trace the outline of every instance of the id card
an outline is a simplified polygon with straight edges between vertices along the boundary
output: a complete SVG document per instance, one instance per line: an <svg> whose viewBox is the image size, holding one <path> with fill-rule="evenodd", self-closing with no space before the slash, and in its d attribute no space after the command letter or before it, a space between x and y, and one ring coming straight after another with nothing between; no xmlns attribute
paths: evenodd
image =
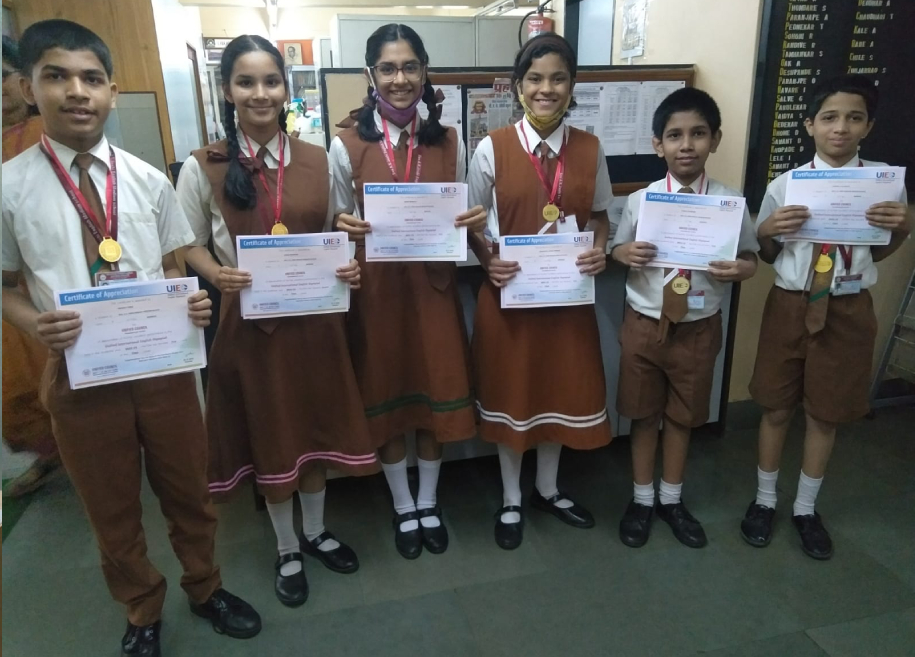
<svg viewBox="0 0 915 657"><path fill-rule="evenodd" d="M557 233L576 233L580 232L578 227L576 215L573 214L564 216L564 221L561 219L556 221Z"/></svg>
<svg viewBox="0 0 915 657"><path fill-rule="evenodd" d="M703 310L705 307L705 291L695 290L690 290L687 295L688 309L691 310Z"/></svg>
<svg viewBox="0 0 915 657"><path fill-rule="evenodd" d="M127 284L137 280L137 271L107 271L105 272L97 272L95 275L95 287Z"/></svg>
<svg viewBox="0 0 915 657"><path fill-rule="evenodd" d="M861 293L862 287L862 274L854 275L835 276L834 281L835 285L832 294L834 296L841 296Z"/></svg>

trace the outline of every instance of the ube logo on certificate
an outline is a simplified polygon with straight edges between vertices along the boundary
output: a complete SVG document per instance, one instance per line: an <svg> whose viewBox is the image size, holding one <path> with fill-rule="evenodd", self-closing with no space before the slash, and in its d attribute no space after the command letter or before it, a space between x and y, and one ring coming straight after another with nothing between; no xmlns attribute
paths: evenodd
<svg viewBox="0 0 915 657"><path fill-rule="evenodd" d="M593 248L594 240L592 232L535 235L507 236L500 238L500 260L519 262L520 270L501 291L501 307L505 309L584 305L593 304L595 297L595 277L581 274L576 263L579 255Z"/></svg>
<svg viewBox="0 0 915 657"><path fill-rule="evenodd" d="M366 261L448 261L461 262L467 260L467 242L466 227L458 228L454 226L455 218L467 210L467 185L463 183L426 183L392 184L364 184L365 220L371 224L373 230L365 236Z"/></svg>

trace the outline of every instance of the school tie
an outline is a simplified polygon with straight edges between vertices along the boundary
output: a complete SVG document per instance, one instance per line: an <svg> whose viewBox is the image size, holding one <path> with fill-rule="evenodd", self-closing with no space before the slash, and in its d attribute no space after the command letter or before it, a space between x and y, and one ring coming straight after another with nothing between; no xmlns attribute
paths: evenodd
<svg viewBox="0 0 915 657"><path fill-rule="evenodd" d="M402 150L408 148L408 142L410 135L406 130L401 130L401 132L396 145L396 150Z"/></svg>
<svg viewBox="0 0 915 657"><path fill-rule="evenodd" d="M805 325L810 335L816 334L825 327L829 298L829 294L834 272L835 264L827 272L819 273L814 268L817 260L822 252L823 243L812 243L812 252L811 270L813 275L808 296L808 303L805 318ZM835 262L836 245L830 245L828 256Z"/></svg>
<svg viewBox="0 0 915 657"><path fill-rule="evenodd" d="M89 169L96 159L91 153L82 153L75 156L74 162L79 169L79 190L86 200L92 212L99 221L105 222L105 213L99 193L89 173ZM85 225L80 221L85 256L90 269L90 275L95 285L94 274L100 271L111 271L111 266L100 257L98 249L98 243ZM100 228L100 232L104 232L104 228Z"/></svg>
<svg viewBox="0 0 915 657"><path fill-rule="evenodd" d="M673 277L664 286L663 290L662 307L662 324L665 324L661 329L661 343L666 339L667 331L669 327L669 323L677 323L683 319L688 312L688 302L686 294L677 294L673 289ZM691 187L681 187L677 193L691 194L695 193ZM670 268L664 268L664 278L667 279L674 270ZM663 321L665 318L667 322Z"/></svg>

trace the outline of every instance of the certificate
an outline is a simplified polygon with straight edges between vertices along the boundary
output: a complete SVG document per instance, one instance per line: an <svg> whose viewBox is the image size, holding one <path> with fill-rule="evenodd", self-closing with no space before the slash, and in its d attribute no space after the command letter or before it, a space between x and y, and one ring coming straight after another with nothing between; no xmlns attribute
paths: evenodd
<svg viewBox="0 0 915 657"><path fill-rule="evenodd" d="M783 241L808 241L835 244L868 245L887 245L891 239L890 230L871 226L866 222L865 211L873 204L886 201L899 201L904 190L905 167L850 167L831 169L797 169L790 172L787 183L785 205L800 205L808 207L811 216L796 233L783 235Z"/></svg>
<svg viewBox="0 0 915 657"><path fill-rule="evenodd" d="M207 366L203 329L194 326L188 315L188 298L199 290L197 277L158 280L54 293L56 309L78 312L83 322L82 330L75 343L65 351L71 389L76 389L190 371Z"/></svg>
<svg viewBox="0 0 915 657"><path fill-rule="evenodd" d="M581 273L576 263L578 256L594 247L593 232L515 236L505 236L500 239L500 260L519 262L520 270L501 290L501 308L530 308L595 304L595 286L594 277Z"/></svg>
<svg viewBox="0 0 915 657"><path fill-rule="evenodd" d="M236 236L238 268L252 274L252 285L242 290L240 298L242 317L246 319L343 312L350 310L350 286L336 277L336 269L349 263L349 248L348 235L344 232L299 234L278 236Z"/></svg>
<svg viewBox="0 0 915 657"><path fill-rule="evenodd" d="M463 261L467 260L467 242L466 227L456 228L454 224L456 217L467 210L467 185L462 183L418 183L414 184L364 184L365 220L371 223L372 229L366 236L366 261Z"/></svg>
<svg viewBox="0 0 915 657"><path fill-rule="evenodd" d="M653 192L642 193L636 231L636 241L649 242L657 248L657 256L646 266L698 270L707 270L709 261L732 261L736 259L741 228L746 206L745 199L739 197Z"/></svg>

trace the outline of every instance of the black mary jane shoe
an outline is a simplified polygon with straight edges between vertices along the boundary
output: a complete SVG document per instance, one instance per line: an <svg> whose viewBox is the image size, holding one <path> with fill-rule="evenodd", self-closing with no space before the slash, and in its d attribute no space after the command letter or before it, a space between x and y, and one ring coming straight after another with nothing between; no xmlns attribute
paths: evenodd
<svg viewBox="0 0 915 657"><path fill-rule="evenodd" d="M122 649L121 657L160 657L160 642L161 620L152 624L144 626L136 626L129 623L121 644Z"/></svg>
<svg viewBox="0 0 915 657"><path fill-rule="evenodd" d="M707 537L699 521L689 513L682 501L674 504L662 504L658 502L655 509L656 516L670 525L676 539L684 545L691 548L701 548L707 546Z"/></svg>
<svg viewBox="0 0 915 657"><path fill-rule="evenodd" d="M395 546L400 555L406 559L411 560L418 558L422 554L423 542L422 532L419 527L419 515L416 511L413 511L402 514L396 515L393 520L393 525L395 532ZM415 520L418 526L417 529L406 531L400 531L401 524L411 520Z"/></svg>
<svg viewBox="0 0 915 657"><path fill-rule="evenodd" d="M819 513L814 512L814 514L804 515L793 515L792 521L799 533L802 543L802 548L805 554L816 560L829 560L833 555L833 544L830 536L823 523Z"/></svg>
<svg viewBox="0 0 915 657"><path fill-rule="evenodd" d="M629 503L624 515L620 521L619 534L621 542L629 547L638 548L646 544L650 536L651 523L654 507L638 504L633 498Z"/></svg>
<svg viewBox="0 0 915 657"><path fill-rule="evenodd" d="M531 496L531 503L532 507L551 514L570 526L585 529L594 527L595 521L591 513L559 491L548 498L544 498L536 489ZM564 500L572 501L572 506L566 508L556 507L556 503Z"/></svg>
<svg viewBox="0 0 915 657"><path fill-rule="evenodd" d="M353 549L343 543L328 531L324 531L319 536L312 540L308 540L304 535L300 535L300 546L303 552L321 561L325 567L337 573L348 574L356 572L359 568L358 558ZM319 546L329 540L336 540L340 545L332 550L324 551L320 550Z"/></svg>
<svg viewBox="0 0 915 657"><path fill-rule="evenodd" d="M287 607L297 607L302 605L307 601L309 594L309 587L304 568L304 559L301 553L295 552L279 556L275 565L276 574L275 585L275 592L278 600ZM281 566L298 560L302 567L300 571L292 575L287 576L281 575Z"/></svg>
<svg viewBox="0 0 915 657"><path fill-rule="evenodd" d="M517 548L521 545L523 539L524 517L521 507L516 505L504 506L496 512L494 533L496 542L499 547L506 550L513 550ZM506 523L502 521L502 514L513 512L518 513L521 517L520 521L516 523Z"/></svg>
<svg viewBox="0 0 915 657"><path fill-rule="evenodd" d="M771 541L773 530L773 522L775 514L775 509L758 504L754 501L750 505L740 526L741 535L745 542L754 547L766 547Z"/></svg>
<svg viewBox="0 0 915 657"><path fill-rule="evenodd" d="M441 506L437 505L432 508L424 509L417 512L420 519L420 529L422 536L422 540L424 548L434 554L439 554L443 553L447 550L449 543L449 535L442 518ZM427 527L422 524L421 520L428 517L436 517L439 521L439 527Z"/></svg>
<svg viewBox="0 0 915 657"><path fill-rule="evenodd" d="M190 606L192 613L210 621L215 632L234 638L243 639L251 638L260 633L262 626L261 617L250 604L221 588L215 591L206 602L199 604L191 602Z"/></svg>

